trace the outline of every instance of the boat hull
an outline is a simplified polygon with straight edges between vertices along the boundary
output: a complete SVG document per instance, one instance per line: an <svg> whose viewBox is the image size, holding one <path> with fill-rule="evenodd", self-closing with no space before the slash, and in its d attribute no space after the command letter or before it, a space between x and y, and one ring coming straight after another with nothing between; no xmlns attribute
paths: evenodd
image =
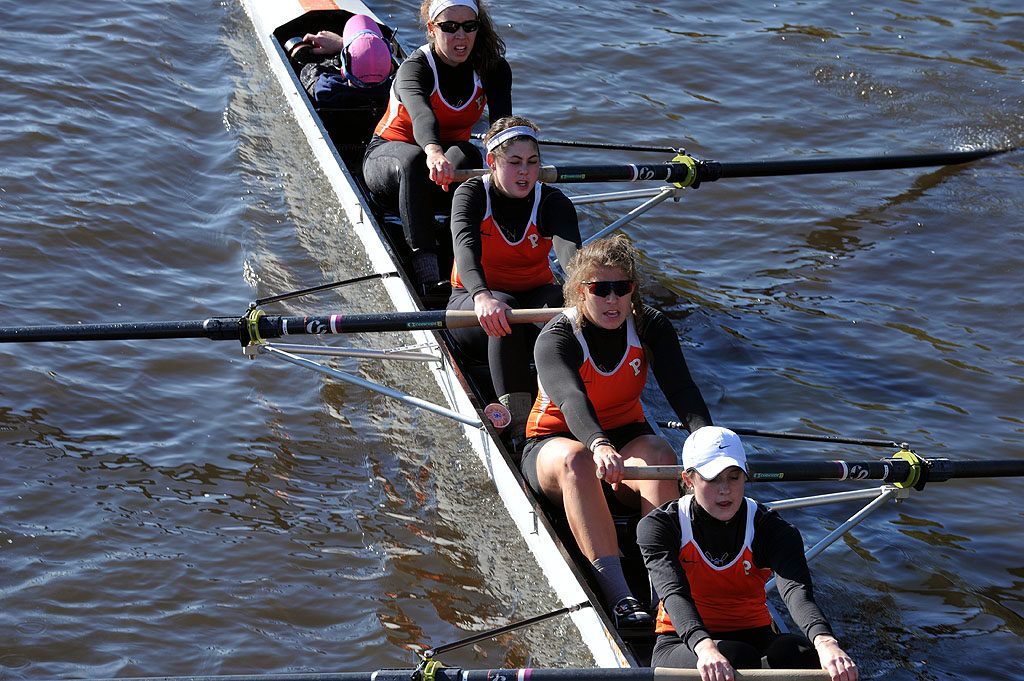
<svg viewBox="0 0 1024 681"><path fill-rule="evenodd" d="M352 116L363 125L344 125L345 111L319 112L308 97L282 46L290 37L327 27L340 33L345 19L352 14L367 14L384 26L368 7L357 1L242 0L272 69L323 174L329 182L367 256L373 272L383 274L398 271L403 275L383 277L381 281L396 311L415 311L425 308L404 274L401 247L396 241L394 225L373 205L359 178L360 145L365 143L373 129L365 130L366 111L360 107ZM598 667L631 667L642 663L611 624L579 566L538 503L528 492L512 457L483 416L484 401L475 374L460 358L444 333L418 331L412 333L416 342L425 344L444 357L444 361L429 369L450 408L462 414L475 415L482 425L463 425L463 434L486 469L506 509L558 599L565 607L585 602L592 604L569 614ZM386 39L392 36L390 29L384 30Z"/></svg>

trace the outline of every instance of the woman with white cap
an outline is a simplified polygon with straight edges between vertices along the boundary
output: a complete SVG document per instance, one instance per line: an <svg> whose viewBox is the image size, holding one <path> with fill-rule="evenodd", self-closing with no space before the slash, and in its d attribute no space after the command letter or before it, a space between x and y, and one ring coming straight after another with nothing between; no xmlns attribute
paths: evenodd
<svg viewBox="0 0 1024 681"><path fill-rule="evenodd" d="M363 160L364 181L375 199L384 206L396 210L402 221L405 239L410 249L413 272L422 293L435 293L440 277L437 249L439 240L447 247L451 234L440 234L434 216L438 212L448 214L452 195L448 193L456 168L477 168L484 163L477 148L470 141L472 128L481 118L486 105L491 121L512 114L511 70L504 56L505 46L480 0L426 0L421 7L421 18L425 23L429 42L412 53L398 69L390 93L389 106L376 128Z"/></svg>
<svg viewBox="0 0 1024 681"><path fill-rule="evenodd" d="M692 432L683 445L684 481L690 493L651 512L637 526L638 541L654 587L661 599L656 622L657 639L652 656L652 666L698 669L703 681L732 681L735 669L770 668L820 668L828 671L833 681L857 681L858 671L850 657L841 649L827 621L814 600L812 583L799 531L773 511L745 496L746 458L742 442L732 430L709 425ZM773 573L784 603L804 635L778 633L767 606L764 586Z"/></svg>
<svg viewBox="0 0 1024 681"><path fill-rule="evenodd" d="M510 413L511 421L504 431L513 446L522 443L537 384L529 369L538 326L509 323L504 313L511 308L561 307L563 300L561 286L556 284L548 259L553 248L560 262L568 263L582 243L574 204L556 187L537 182L541 163L536 125L521 115L496 120L484 138L489 175L467 180L454 193L451 220L454 256L451 278L452 292L447 309L474 310L481 325L450 331L461 348L472 356L488 362L495 394Z"/></svg>

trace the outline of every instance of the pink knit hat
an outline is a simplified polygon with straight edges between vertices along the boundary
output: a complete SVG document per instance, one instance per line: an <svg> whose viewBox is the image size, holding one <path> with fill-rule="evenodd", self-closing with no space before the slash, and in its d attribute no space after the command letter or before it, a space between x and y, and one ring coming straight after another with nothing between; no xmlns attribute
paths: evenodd
<svg viewBox="0 0 1024 681"><path fill-rule="evenodd" d="M372 85L380 83L390 75L392 68L392 54L376 22L366 15L354 15L346 22L343 33L343 62L346 74L363 84Z"/></svg>

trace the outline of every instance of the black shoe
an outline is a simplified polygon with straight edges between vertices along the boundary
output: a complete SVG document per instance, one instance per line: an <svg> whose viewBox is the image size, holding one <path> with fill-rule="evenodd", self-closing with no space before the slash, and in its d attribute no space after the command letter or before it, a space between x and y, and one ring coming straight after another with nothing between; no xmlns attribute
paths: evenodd
<svg viewBox="0 0 1024 681"><path fill-rule="evenodd" d="M632 596L628 596L619 600L615 605L612 610L616 628L631 628L648 627L653 626L653 619L650 614L643 610L638 600Z"/></svg>
<svg viewBox="0 0 1024 681"><path fill-rule="evenodd" d="M445 307L451 295L451 285L449 281L443 280L435 282L426 282L420 285L420 290L423 301L428 308L435 308L439 309Z"/></svg>

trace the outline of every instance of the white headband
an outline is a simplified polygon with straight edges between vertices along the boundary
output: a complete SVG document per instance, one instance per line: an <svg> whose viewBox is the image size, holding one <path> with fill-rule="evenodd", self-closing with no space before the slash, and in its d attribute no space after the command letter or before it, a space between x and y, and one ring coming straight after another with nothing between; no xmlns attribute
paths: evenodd
<svg viewBox="0 0 1024 681"><path fill-rule="evenodd" d="M472 8L475 13L479 14L478 4L473 0L434 0L431 4L428 11L430 20L435 19L437 15L446 9L453 6L464 6Z"/></svg>
<svg viewBox="0 0 1024 681"><path fill-rule="evenodd" d="M490 153L501 144L516 137L525 136L537 140L536 132L530 126L514 126L503 130L487 141L486 146L487 153Z"/></svg>

